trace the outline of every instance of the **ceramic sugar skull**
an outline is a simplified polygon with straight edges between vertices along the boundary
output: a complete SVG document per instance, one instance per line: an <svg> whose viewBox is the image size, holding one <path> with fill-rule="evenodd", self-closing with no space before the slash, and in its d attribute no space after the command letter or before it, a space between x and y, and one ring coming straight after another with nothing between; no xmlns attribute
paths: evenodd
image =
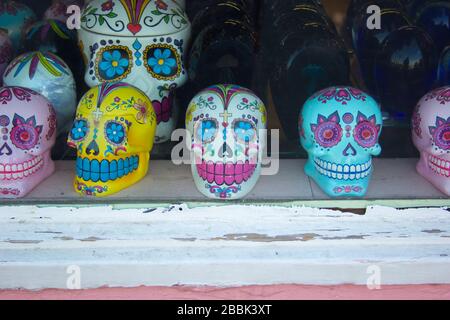
<svg viewBox="0 0 450 320"><path fill-rule="evenodd" d="M33 23L36 19L34 12L30 8L19 2L10 0L0 0L0 28L6 29L10 38L12 42L14 51L16 51L20 49L22 45L23 35L29 25Z"/></svg>
<svg viewBox="0 0 450 320"><path fill-rule="evenodd" d="M77 149L76 172L74 183L75 190L79 193L88 196L101 197L110 195L120 191L134 184L143 178L147 174L150 153L156 128L156 116L150 100L141 90L122 82L116 83L105 83L89 90L83 97L78 106L73 126L69 134L68 145Z"/></svg>
<svg viewBox="0 0 450 320"><path fill-rule="evenodd" d="M265 136L260 130L266 128L266 110L262 101L251 91L242 87L233 85L216 85L203 90L193 98L189 105L186 116L186 128L190 132L192 140L191 151L191 167L194 181L199 191L209 198L222 199L238 199L243 197L251 191L260 176L261 168L262 153L266 143Z"/></svg>
<svg viewBox="0 0 450 320"><path fill-rule="evenodd" d="M86 5L82 15L79 36L80 45L87 62L85 78L86 83L91 87L103 82L125 81L144 91L150 98L157 116L158 125L155 139L156 143L168 141L176 124L176 118L172 108L172 94L174 89L184 84L188 80L184 65L184 56L190 35L190 23L184 11L172 0L93 0Z"/></svg>
<svg viewBox="0 0 450 320"><path fill-rule="evenodd" d="M46 98L34 91L19 87L0 87L0 134L2 138L0 144L0 198L16 198L23 197L54 172L54 164L50 156L51 150L55 142L56 122L55 113L50 103Z"/></svg>
<svg viewBox="0 0 450 320"><path fill-rule="evenodd" d="M435 90L427 94L419 101L413 114L412 123L412 136L414 144L420 152L420 159L416 167L418 172L437 188L450 197L450 86L445 86Z"/></svg>
<svg viewBox="0 0 450 320"><path fill-rule="evenodd" d="M327 195L335 197L354 197L365 196L373 169L372 162L372 157L380 154L381 148L378 142L382 127L382 115L378 104L373 98L358 89L350 87L331 87L318 92L306 101L301 112L299 122L300 140L301 144L308 154L308 158L305 168L306 174L314 180Z"/></svg>
<svg viewBox="0 0 450 320"><path fill-rule="evenodd" d="M5 72L3 80L5 85L26 87L38 92L47 98L52 104L56 112L58 127L58 134L62 132L66 132L71 124L76 107L76 90L75 81L71 71L64 61L53 53L36 51L21 55L13 60L9 65Z"/></svg>

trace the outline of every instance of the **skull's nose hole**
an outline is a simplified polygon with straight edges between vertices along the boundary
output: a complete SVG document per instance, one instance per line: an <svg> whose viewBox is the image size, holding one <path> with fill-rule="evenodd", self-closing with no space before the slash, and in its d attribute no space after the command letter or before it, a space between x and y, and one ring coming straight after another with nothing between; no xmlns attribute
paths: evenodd
<svg viewBox="0 0 450 320"><path fill-rule="evenodd" d="M357 152L355 148L350 144L352 143L348 143L347 147L344 149L343 154L345 156L356 156Z"/></svg>
<svg viewBox="0 0 450 320"><path fill-rule="evenodd" d="M232 158L233 156L233 152L231 148L230 148L226 142L224 142L224 143L220 149L219 152L219 157L224 158Z"/></svg>
<svg viewBox="0 0 450 320"><path fill-rule="evenodd" d="M88 155L92 153L92 154L97 156L99 153L99 149L98 145L95 140L92 140L86 149L86 154L88 154Z"/></svg>
<svg viewBox="0 0 450 320"><path fill-rule="evenodd" d="M1 148L0 149L0 155L8 155L8 156L12 154L12 150L11 149L6 142L5 142Z"/></svg>

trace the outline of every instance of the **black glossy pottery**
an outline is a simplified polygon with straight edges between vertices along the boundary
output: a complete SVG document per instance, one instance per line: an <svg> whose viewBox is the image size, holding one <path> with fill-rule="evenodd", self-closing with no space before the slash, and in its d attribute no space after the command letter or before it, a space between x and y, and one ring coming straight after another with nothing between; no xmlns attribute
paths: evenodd
<svg viewBox="0 0 450 320"><path fill-rule="evenodd" d="M434 42L436 46L438 51L441 52L446 46L450 45L450 1L439 1L423 6L418 15L417 21L417 25L421 27L430 35Z"/></svg>
<svg viewBox="0 0 450 320"><path fill-rule="evenodd" d="M375 61L374 72L377 94L380 99L382 107L386 110L390 112L393 117L401 120L409 118L417 101L427 92L432 88L435 83L437 71L437 62L438 56L433 42L427 33L419 28L410 26L408 27L403 27L391 33L385 41L383 47L377 56Z"/></svg>
<svg viewBox="0 0 450 320"><path fill-rule="evenodd" d="M438 72L438 82L439 86L445 86L450 85L450 46L448 46L442 51L441 56L439 61Z"/></svg>
<svg viewBox="0 0 450 320"><path fill-rule="evenodd" d="M388 9L381 12L381 29L368 29L365 25L361 25L359 31L358 29L355 35L355 49L360 64L362 76L363 76L365 83L371 93L375 95L376 89L373 77L373 70L376 56L380 51L386 38L393 32L402 27L411 25L410 21L405 15L405 14L397 10Z"/></svg>
<svg viewBox="0 0 450 320"><path fill-rule="evenodd" d="M347 11L345 38L351 39L353 47L356 47L355 39L357 33L362 27L367 26L367 21L371 14L367 13L367 8L371 5L375 5L379 6L381 10L386 10L391 9L400 11L404 11L404 6L397 0L353 0L350 4Z"/></svg>
<svg viewBox="0 0 450 320"><path fill-rule="evenodd" d="M289 32L279 43L278 52L274 53L275 67L270 76L270 85L273 101L284 131L288 138L293 139L298 138L297 118L301 107L308 97L315 92L332 85L345 85L349 83L349 61L347 52L340 38L320 25L307 26L301 31Z"/></svg>
<svg viewBox="0 0 450 320"><path fill-rule="evenodd" d="M211 85L222 83L231 83L251 88L256 57L256 38L254 33L246 25L233 20L229 20L221 24L216 24L208 26L198 35L191 48L188 60L188 70L193 90L200 90Z"/></svg>
<svg viewBox="0 0 450 320"><path fill-rule="evenodd" d="M253 28L254 22L243 7L236 2L221 2L215 3L205 7L198 12L192 20L192 38L194 39L204 28L209 26L213 24L220 24L227 20L232 19L244 23Z"/></svg>

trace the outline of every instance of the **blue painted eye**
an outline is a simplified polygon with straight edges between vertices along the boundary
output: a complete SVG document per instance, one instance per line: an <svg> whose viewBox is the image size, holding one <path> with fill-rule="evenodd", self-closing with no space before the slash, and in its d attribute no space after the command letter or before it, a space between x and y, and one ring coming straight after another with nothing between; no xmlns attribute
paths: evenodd
<svg viewBox="0 0 450 320"><path fill-rule="evenodd" d="M120 123L111 121L107 123L105 127L105 135L107 140L111 143L115 145L119 145L122 144L125 139L125 127Z"/></svg>
<svg viewBox="0 0 450 320"><path fill-rule="evenodd" d="M218 126L216 121L211 119L204 119L197 127L196 133L197 137L198 140L204 142L212 142L215 138L217 134L217 128Z"/></svg>
<svg viewBox="0 0 450 320"><path fill-rule="evenodd" d="M255 139L256 135L256 130L251 122L244 120L239 120L234 122L234 128L233 126L234 133L237 139L243 142L249 142Z"/></svg>
<svg viewBox="0 0 450 320"><path fill-rule="evenodd" d="M88 132L89 127L87 121L83 119L78 119L76 120L75 120L72 128L70 132L70 138L75 141L79 141L83 140L86 136Z"/></svg>

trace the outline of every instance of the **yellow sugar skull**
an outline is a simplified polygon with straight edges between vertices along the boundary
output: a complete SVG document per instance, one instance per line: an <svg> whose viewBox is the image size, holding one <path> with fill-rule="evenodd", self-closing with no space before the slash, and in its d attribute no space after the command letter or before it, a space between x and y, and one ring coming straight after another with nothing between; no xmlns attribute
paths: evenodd
<svg viewBox="0 0 450 320"><path fill-rule="evenodd" d="M136 183L146 175L157 123L155 113L150 100L142 91L128 84L121 82L115 83L106 83L90 89L83 97L78 106L75 120L68 139L68 145L77 149L76 174L74 185L76 191L83 195L99 197L108 196L118 192Z"/></svg>

